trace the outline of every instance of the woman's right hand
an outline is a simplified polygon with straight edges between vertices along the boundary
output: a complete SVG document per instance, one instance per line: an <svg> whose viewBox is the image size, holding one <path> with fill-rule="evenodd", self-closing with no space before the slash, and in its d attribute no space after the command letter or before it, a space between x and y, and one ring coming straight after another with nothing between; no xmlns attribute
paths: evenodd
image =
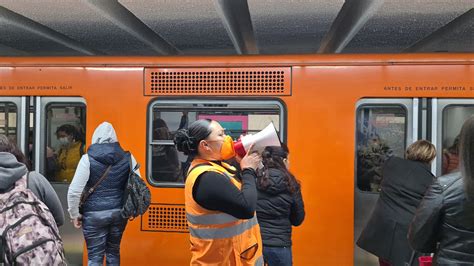
<svg viewBox="0 0 474 266"><path fill-rule="evenodd" d="M82 226L82 216L80 216L72 220L72 222L75 228L80 229Z"/></svg>
<svg viewBox="0 0 474 266"><path fill-rule="evenodd" d="M262 159L260 155L256 152L248 153L253 150L252 149L253 145L251 145L246 155L241 159L240 164L241 169L250 168L254 169L252 170L257 170L260 164Z"/></svg>

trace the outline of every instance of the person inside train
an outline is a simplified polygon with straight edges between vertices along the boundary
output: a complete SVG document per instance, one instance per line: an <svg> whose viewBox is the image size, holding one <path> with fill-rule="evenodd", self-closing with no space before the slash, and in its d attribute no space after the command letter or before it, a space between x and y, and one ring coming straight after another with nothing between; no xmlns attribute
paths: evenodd
<svg viewBox="0 0 474 266"><path fill-rule="evenodd" d="M181 170L181 163L178 158L178 154L175 145L152 145L152 174L153 178L162 182L183 182L183 174ZM170 132L166 123L163 119L157 118L153 122L153 140L171 140L172 138Z"/></svg>
<svg viewBox="0 0 474 266"><path fill-rule="evenodd" d="M82 228L87 247L88 259L88 265L102 265L105 256L107 265L120 265L120 246L122 235L127 223L127 219L122 218L121 213L123 195L130 171L130 160L132 160L132 166L135 167L137 163L133 155L125 152L118 141L116 133L112 125L107 122L102 122L95 130L92 137L92 144L88 149L87 153L82 156L68 190L68 210L73 223L76 228ZM93 193L88 196L83 202L81 215L79 208L82 192L91 188L97 185ZM140 175L137 168L136 173Z"/></svg>
<svg viewBox="0 0 474 266"><path fill-rule="evenodd" d="M56 133L60 146L56 153L49 147L47 147L47 175L53 180L59 182L71 182L80 159L84 152L84 143L81 132L74 126L69 124L65 124L57 128Z"/></svg>
<svg viewBox="0 0 474 266"><path fill-rule="evenodd" d="M459 164L459 134L454 140L452 145L446 149L443 150L442 157L442 174L447 174L458 170Z"/></svg>
<svg viewBox="0 0 474 266"><path fill-rule="evenodd" d="M0 192L12 186L15 182L29 171L29 162L26 157L14 143L9 140L6 136L0 134ZM64 216L64 211L58 196L51 185L45 177L39 173L35 172L30 172L27 176L27 187L48 207L52 214L57 225L60 226L64 224L65 217Z"/></svg>
<svg viewBox="0 0 474 266"><path fill-rule="evenodd" d="M292 242L291 238L292 230L292 226L299 226L303 221L305 217L305 212L300 183L290 171L289 151L286 145L282 142L281 147L275 146L269 146L265 148L262 154L263 171L259 171L257 182L258 195L257 208L257 217L260 225L263 244L263 253L265 262L270 266L283 266L292 265Z"/></svg>
<svg viewBox="0 0 474 266"><path fill-rule="evenodd" d="M460 165L461 171L448 174L437 178L428 189L416 212L410 227L408 235L411 246L416 250L421 252L434 253L433 265L473 265L474 261L474 116L471 116L463 125L460 135L459 151L461 164Z"/></svg>
<svg viewBox="0 0 474 266"><path fill-rule="evenodd" d="M430 165L436 154L436 150L433 144L425 140L418 140L409 146L406 151L406 159L393 156L386 161L383 167L382 174L383 176L379 198L369 220L357 241L357 245L363 249L375 255L379 258L380 265L410 265L421 254L414 253L409 244L407 237L408 227L414 215L416 209L422 198L426 190L434 180L434 176L430 170Z"/></svg>
<svg viewBox="0 0 474 266"><path fill-rule="evenodd" d="M183 111L182 114L180 121L180 123L178 127L178 131L180 129L186 129L188 128L189 120L188 115L188 111Z"/></svg>
<svg viewBox="0 0 474 266"><path fill-rule="evenodd" d="M185 208L190 234L191 254L192 252L191 265L263 265L262 246L260 230L255 213L257 199L256 180L256 170L261 161L260 155L253 153L247 154L242 158L238 158L242 171L237 172L235 168L223 161L235 156L232 138L226 135L223 128L218 122L207 119L199 119L190 124L188 130L184 129L178 130L174 137L178 150L193 158L187 177L185 185ZM237 230L243 227L247 230Z"/></svg>
<svg viewBox="0 0 474 266"><path fill-rule="evenodd" d="M385 161L393 155L393 150L387 145L385 141L381 139L379 135L371 132L369 139L365 145L361 145L358 149L357 154L358 165L357 170L358 181L358 185L361 190L366 191L379 192L380 188L380 184L382 180L382 167Z"/></svg>

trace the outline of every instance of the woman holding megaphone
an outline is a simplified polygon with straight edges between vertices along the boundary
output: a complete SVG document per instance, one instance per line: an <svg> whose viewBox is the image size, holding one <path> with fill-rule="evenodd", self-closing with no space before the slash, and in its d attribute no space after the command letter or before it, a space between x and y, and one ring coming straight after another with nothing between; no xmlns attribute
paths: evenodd
<svg viewBox="0 0 474 266"><path fill-rule="evenodd" d="M231 137L226 135L223 128L218 122L207 119L202 119L194 122L186 129L179 130L175 136L175 142L178 150L193 158L187 174L185 189L185 199L186 215L189 227L192 258L190 265L263 265L262 244L259 227L255 213L257 199L256 180L256 170L261 161L260 155L247 152L243 158L236 157L241 169L240 173L233 167L223 161L235 157L234 144Z"/></svg>

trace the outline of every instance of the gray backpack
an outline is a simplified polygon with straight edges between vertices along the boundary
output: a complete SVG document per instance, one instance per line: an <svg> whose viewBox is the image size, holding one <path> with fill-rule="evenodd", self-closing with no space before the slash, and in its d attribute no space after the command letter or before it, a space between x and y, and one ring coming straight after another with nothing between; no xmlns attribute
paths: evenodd
<svg viewBox="0 0 474 266"><path fill-rule="evenodd" d="M0 195L0 263L7 265L66 265L63 246L55 220L47 206L37 198L31 190L27 188L27 176L25 175L16 182L14 188Z"/></svg>
<svg viewBox="0 0 474 266"><path fill-rule="evenodd" d="M123 218L132 220L136 217L145 213L147 210L151 202L151 194L149 189L145 183L135 172L139 167L139 163L133 168L131 156L129 156L129 160L130 170L128 179L124 190L123 201L123 206L121 210L121 215Z"/></svg>

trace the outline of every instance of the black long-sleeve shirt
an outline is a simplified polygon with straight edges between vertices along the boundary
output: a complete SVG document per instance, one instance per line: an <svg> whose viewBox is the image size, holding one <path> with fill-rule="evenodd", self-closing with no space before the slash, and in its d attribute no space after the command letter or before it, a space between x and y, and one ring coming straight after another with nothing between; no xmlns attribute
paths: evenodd
<svg viewBox="0 0 474 266"><path fill-rule="evenodd" d="M255 171L249 168L247 168L240 172L240 176L242 183L241 191L234 185L232 183L228 177L217 172L209 171L202 173L195 181L193 189L193 197L196 202L203 207L210 210L220 211L231 215L240 219L249 219L253 217L256 208L257 198L257 192L255 180L256 179L256 175Z"/></svg>

